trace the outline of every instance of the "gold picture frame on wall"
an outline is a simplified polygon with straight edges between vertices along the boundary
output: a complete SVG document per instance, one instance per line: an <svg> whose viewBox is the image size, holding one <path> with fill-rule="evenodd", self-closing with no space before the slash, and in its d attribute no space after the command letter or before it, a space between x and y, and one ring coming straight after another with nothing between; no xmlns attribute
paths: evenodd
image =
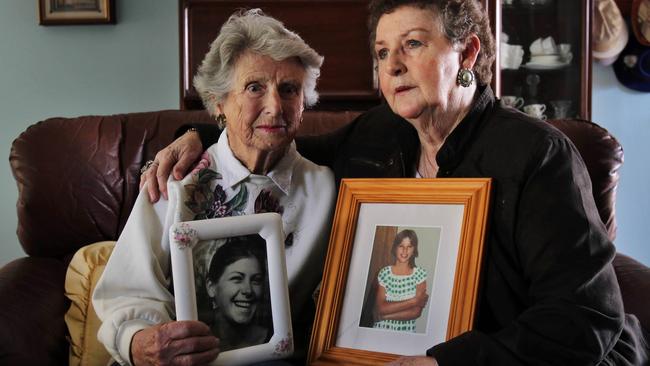
<svg viewBox="0 0 650 366"><path fill-rule="evenodd" d="M403 355L424 355L427 349L473 328L488 217L491 182L490 178L444 178L440 179L344 179L341 184L311 339L308 360L309 365L374 365L391 361ZM401 293L400 316L385 310L385 304L396 300L389 298ZM405 275L397 272L400 261L408 261L412 273ZM404 242L411 246L409 254L402 253ZM412 282L395 284L407 277Z"/></svg>
<svg viewBox="0 0 650 366"><path fill-rule="evenodd" d="M38 0L39 25L62 25L85 24L116 24L114 0Z"/></svg>

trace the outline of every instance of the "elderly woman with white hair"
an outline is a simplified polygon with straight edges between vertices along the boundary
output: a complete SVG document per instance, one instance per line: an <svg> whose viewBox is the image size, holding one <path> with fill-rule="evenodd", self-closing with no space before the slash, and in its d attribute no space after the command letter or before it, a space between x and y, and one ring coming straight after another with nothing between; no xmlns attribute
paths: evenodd
<svg viewBox="0 0 650 366"><path fill-rule="evenodd" d="M151 204L142 190L93 296L93 303L102 323L98 337L119 364L207 364L219 355L219 342L206 324L198 321L173 321L174 297L170 291L171 277L169 244L167 234L174 216L186 221L265 212L276 212L282 215L291 308L296 338L302 333L295 324L311 323L311 314L303 310L320 278L334 198L334 179L330 170L308 161L296 151L294 138L301 122L304 108L312 105L319 99L315 87L323 59L296 34L288 30L278 21L255 9L233 14L222 27L193 81L207 109L225 129L217 143L207 149L195 171L182 181L178 199ZM300 339L296 339L297 354L301 351ZM202 257L209 258L211 253L203 253Z"/></svg>

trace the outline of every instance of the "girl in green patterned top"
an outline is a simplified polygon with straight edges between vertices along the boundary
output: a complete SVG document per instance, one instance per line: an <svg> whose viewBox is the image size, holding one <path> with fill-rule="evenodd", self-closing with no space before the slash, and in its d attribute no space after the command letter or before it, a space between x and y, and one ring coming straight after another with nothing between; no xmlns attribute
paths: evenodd
<svg viewBox="0 0 650 366"><path fill-rule="evenodd" d="M395 264L382 268L378 274L378 288L376 298L375 313L377 321L373 324L375 328L399 331L415 332L415 320L419 318L428 299L426 288L427 271L415 265L415 259L418 255L418 239L416 234L413 230L407 229L398 233L395 238L391 249L391 253L395 259Z"/></svg>

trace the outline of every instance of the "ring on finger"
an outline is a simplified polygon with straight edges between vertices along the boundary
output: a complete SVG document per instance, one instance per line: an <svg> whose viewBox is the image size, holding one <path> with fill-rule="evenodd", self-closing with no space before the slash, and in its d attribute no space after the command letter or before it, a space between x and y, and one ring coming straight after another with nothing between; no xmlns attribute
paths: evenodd
<svg viewBox="0 0 650 366"><path fill-rule="evenodd" d="M158 164L158 162L153 160L148 160L142 167L140 170L140 173L143 174L150 168L155 165L157 166Z"/></svg>

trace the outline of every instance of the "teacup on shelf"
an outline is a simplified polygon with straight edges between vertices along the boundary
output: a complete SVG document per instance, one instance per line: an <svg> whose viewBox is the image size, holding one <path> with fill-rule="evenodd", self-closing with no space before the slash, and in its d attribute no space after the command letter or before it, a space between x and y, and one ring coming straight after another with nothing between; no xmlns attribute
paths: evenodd
<svg viewBox="0 0 650 366"><path fill-rule="evenodd" d="M502 42L500 49L500 63L501 69L518 69L523 61L524 51L522 46L518 45L512 45Z"/></svg>
<svg viewBox="0 0 650 366"><path fill-rule="evenodd" d="M511 107L517 109L521 108L522 107L524 103L524 99L522 97L518 97L513 95L504 95L503 97L502 95L500 102L502 107Z"/></svg>
<svg viewBox="0 0 650 366"><path fill-rule="evenodd" d="M559 51L562 62L566 63L570 63L572 59L573 55L571 51L571 45L569 44L559 44L558 47L558 51Z"/></svg>
<svg viewBox="0 0 650 366"><path fill-rule="evenodd" d="M545 38L539 38L532 42L529 48L531 54L536 55L544 55L559 54L557 46L553 37L550 36Z"/></svg>
<svg viewBox="0 0 650 366"><path fill-rule="evenodd" d="M523 107L524 112L530 116L536 118L537 118L541 119L546 121L547 117L544 113L546 110L546 105L544 104L530 104Z"/></svg>

